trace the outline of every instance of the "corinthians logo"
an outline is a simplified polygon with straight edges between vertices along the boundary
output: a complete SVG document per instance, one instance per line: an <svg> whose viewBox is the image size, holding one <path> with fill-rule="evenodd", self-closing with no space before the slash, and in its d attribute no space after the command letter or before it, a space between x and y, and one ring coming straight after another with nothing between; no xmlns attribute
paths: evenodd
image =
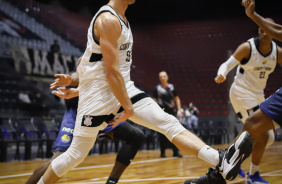
<svg viewBox="0 0 282 184"><path fill-rule="evenodd" d="M93 117L87 116L85 116L84 119L84 125L89 126L93 125L92 124L92 120L91 122L92 118Z"/></svg>

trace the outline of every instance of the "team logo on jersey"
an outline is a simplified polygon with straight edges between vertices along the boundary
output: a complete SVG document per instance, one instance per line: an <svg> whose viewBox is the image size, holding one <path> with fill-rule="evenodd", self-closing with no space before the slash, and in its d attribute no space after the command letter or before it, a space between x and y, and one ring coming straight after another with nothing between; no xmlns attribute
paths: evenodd
<svg viewBox="0 0 282 184"><path fill-rule="evenodd" d="M267 60L263 61L263 64L266 64L267 62Z"/></svg>
<svg viewBox="0 0 282 184"><path fill-rule="evenodd" d="M65 134L61 137L61 141L64 143L68 143L70 141L70 137L66 134Z"/></svg>
<svg viewBox="0 0 282 184"><path fill-rule="evenodd" d="M254 67L253 70L256 71L270 71L273 69L270 67Z"/></svg>
<svg viewBox="0 0 282 184"><path fill-rule="evenodd" d="M84 125L89 126L93 125L92 124L92 120L93 118L89 116L85 116L84 119Z"/></svg>
<svg viewBox="0 0 282 184"><path fill-rule="evenodd" d="M127 50L129 48L130 44L131 43L125 43L127 44L122 44L119 49L120 50Z"/></svg>

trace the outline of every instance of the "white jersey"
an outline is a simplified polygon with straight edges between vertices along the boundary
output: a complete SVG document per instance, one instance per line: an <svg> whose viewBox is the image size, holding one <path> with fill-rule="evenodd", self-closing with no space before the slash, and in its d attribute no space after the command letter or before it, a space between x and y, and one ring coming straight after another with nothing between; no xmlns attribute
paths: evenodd
<svg viewBox="0 0 282 184"><path fill-rule="evenodd" d="M252 38L247 41L249 42L251 47L251 51L250 58L246 61L241 61L241 62L237 68L236 77L235 75L234 84L237 86L247 90L248 91L258 94L263 94L265 89L268 77L274 70L276 66L277 62L277 48L276 44L272 40L271 49L271 53L266 56L262 55L257 48L255 42L255 40L256 39Z"/></svg>
<svg viewBox="0 0 282 184"><path fill-rule="evenodd" d="M91 125L90 120L97 121L97 117L99 122L108 121L112 116L116 115L121 106L119 102L112 92L106 77L106 71L104 61L99 43L94 37L94 25L97 17L104 12L109 12L118 18L121 26L121 35L118 40L119 56L119 68L124 79L128 95L130 98L142 92L134 86L134 82L130 80L130 69L132 61L131 57L133 42L132 33L129 24L125 24L123 21L110 6L106 5L101 8L92 19L88 32L88 38L87 47L81 59L81 61L77 68L77 71L79 75L79 98L77 118L74 135L87 136L92 135L92 129L88 127L85 127L85 123L90 126Z"/></svg>
<svg viewBox="0 0 282 184"><path fill-rule="evenodd" d="M96 19L101 13L106 12L110 12L119 19L121 26L121 35L118 40L119 56L119 67L126 84L130 79L130 68L132 61L132 56L133 38L131 30L129 23L126 24L116 13L110 5L105 5L99 10L93 18L90 24L88 31L88 36L87 47L82 57L81 63L78 68L79 77L80 81L91 79L95 79L97 83L102 83L102 86L106 80L106 76L103 57L99 43L94 37L94 26Z"/></svg>

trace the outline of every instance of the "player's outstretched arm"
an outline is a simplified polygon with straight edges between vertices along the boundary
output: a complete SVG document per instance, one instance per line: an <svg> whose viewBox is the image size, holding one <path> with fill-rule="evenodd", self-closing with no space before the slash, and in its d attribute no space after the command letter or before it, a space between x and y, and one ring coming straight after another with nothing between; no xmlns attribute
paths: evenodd
<svg viewBox="0 0 282 184"><path fill-rule="evenodd" d="M106 73L107 80L110 86L111 90L124 109L119 118L115 120L118 123L126 120L133 114L134 110L126 89L124 80L119 68L118 40L121 34L121 28L119 20L116 17L109 13L103 13L98 17L94 26L95 33L99 40L101 49L103 55Z"/></svg>
<svg viewBox="0 0 282 184"><path fill-rule="evenodd" d="M226 77L231 70L239 64L244 59L245 59L249 58L250 54L250 44L247 42L245 42L238 46L238 47L235 51L226 62L222 63L218 70L217 75L215 78L215 82L218 83L223 83L226 79Z"/></svg>
<svg viewBox="0 0 282 184"><path fill-rule="evenodd" d="M269 21L260 15L256 12L255 11L255 0L243 0L241 4L245 7L245 11L247 16L251 18L259 27L274 38L280 41L282 41L282 25L277 24Z"/></svg>

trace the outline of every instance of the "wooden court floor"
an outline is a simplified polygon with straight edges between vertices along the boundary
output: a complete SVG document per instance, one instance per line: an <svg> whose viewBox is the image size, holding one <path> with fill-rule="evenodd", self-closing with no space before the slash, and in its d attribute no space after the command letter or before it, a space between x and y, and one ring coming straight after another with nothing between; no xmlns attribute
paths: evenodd
<svg viewBox="0 0 282 184"><path fill-rule="evenodd" d="M120 184L125 183L152 184L180 184L184 181L190 178L195 178L205 174L209 165L197 158L183 153L183 158L179 158L169 157L173 154L171 150L166 151L167 158L160 158L159 150L154 150L152 151L140 151L120 179ZM56 183L63 184L104 184L113 166L116 154L105 154L103 155L96 155L88 156L84 162L74 169L69 172ZM23 184L28 178L36 167L40 165L46 161L46 159L40 160L0 163L0 184ZM271 147L266 150L260 169L261 175L272 184L282 184L282 142L275 142ZM249 158L243 163L242 168L247 172L249 168L250 158ZM245 179L236 178L235 180L227 183L245 183ZM225 148L229 145L219 145L212 147L216 148Z"/></svg>

